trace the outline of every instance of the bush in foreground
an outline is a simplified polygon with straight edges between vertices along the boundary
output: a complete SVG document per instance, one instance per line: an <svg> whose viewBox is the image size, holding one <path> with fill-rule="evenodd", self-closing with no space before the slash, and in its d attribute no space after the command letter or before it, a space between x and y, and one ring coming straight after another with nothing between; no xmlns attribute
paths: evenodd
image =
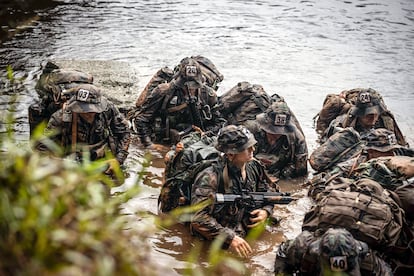
<svg viewBox="0 0 414 276"><path fill-rule="evenodd" d="M82 164L69 160L53 158L23 149L7 140L0 142L0 146L7 151L1 155L0 175L0 275L47 275L54 274L77 275L149 275L150 264L146 258L145 230L137 233L132 230L127 230L128 217L122 214L122 204L138 194L138 184L123 193L110 195L109 191L112 180L101 172L106 168L105 162L83 162Z"/></svg>

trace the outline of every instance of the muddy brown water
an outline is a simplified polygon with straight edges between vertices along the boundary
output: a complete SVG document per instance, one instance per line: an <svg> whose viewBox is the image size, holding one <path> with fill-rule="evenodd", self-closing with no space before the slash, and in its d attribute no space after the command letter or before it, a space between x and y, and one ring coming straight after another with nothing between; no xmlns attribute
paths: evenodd
<svg viewBox="0 0 414 276"><path fill-rule="evenodd" d="M25 77L26 90L20 93L17 98L3 90L0 91L0 132L11 126L20 142L28 141L27 107L38 97L33 88L39 75L41 62L47 59L72 60L76 63L90 60L102 62L104 67L110 62L126 63L133 68L133 85L122 103L131 105L150 78L160 67L176 65L183 57L201 54L211 59L225 77L217 92L223 93L241 81L261 84L270 95L276 93L284 97L298 118L304 131L310 152L316 147L316 136L312 119L319 110L327 93L338 93L343 90L358 87L372 87L382 94L388 107L394 114L409 143L414 146L414 58L414 0L307 0L303 1L291 0L212 0L208 1L182 0L161 1L155 0L88 0L57 0L58 5L45 9L33 8L36 16L31 16L13 30L13 35L0 45L0 74L5 77L5 65L12 65L17 77ZM269 229L254 246L255 253L247 264L254 275L271 275L276 248L282 240L296 236L300 231L302 217L312 203L304 197L294 203L276 209L284 218L279 226ZM148 240L153 250L150 255L160 266L159 274L181 274L188 264L186 256L196 242L182 226L160 230ZM141 196L125 205L126 212L144 211L149 215L157 215L156 203L162 181L164 149L149 152L153 157L143 182ZM134 184L145 152L136 141L131 146L127 161L128 179L118 190ZM284 190L305 194L306 190L298 188L299 183L281 183ZM11 111L15 112L16 123L10 125L4 120ZM108 65L109 77L124 71L115 66Z"/></svg>

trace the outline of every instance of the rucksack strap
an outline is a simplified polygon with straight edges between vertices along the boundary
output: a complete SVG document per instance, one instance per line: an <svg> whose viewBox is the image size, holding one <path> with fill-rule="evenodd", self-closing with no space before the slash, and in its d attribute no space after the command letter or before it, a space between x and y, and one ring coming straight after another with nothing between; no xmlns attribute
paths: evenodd
<svg viewBox="0 0 414 276"><path fill-rule="evenodd" d="M263 98L259 95L254 94L254 95L251 96L251 98L260 109L263 112L265 112L267 108L267 107L264 106L262 101L261 98Z"/></svg>
<svg viewBox="0 0 414 276"><path fill-rule="evenodd" d="M339 160L345 155L349 152L353 150L353 149L357 147L361 144L362 144L361 140L360 142L356 143L350 147L348 148L340 154L333 159L327 166L324 167L329 168Z"/></svg>
<svg viewBox="0 0 414 276"><path fill-rule="evenodd" d="M229 176L228 165L226 164L223 169L223 176L224 192L228 192L227 193L231 191L233 185L232 181Z"/></svg>

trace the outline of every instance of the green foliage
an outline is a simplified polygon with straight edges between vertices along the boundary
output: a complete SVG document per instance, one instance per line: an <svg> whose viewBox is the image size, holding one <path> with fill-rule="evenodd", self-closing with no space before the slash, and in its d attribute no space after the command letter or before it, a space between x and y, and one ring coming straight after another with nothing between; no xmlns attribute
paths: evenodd
<svg viewBox="0 0 414 276"><path fill-rule="evenodd" d="M9 64L6 68L7 75L7 79L11 81L13 81L14 77L13 74L13 70L11 66Z"/></svg>
<svg viewBox="0 0 414 276"><path fill-rule="evenodd" d="M124 192L110 196L111 179L101 172L108 166L104 161L78 163L68 159L60 159L42 155L20 147L6 141L0 141L3 146L7 145L7 154L3 154L0 171L0 274L8 275L25 274L35 275L54 274L113 275L131 275L148 274L149 265L145 255L146 247L145 239L148 234L143 231L138 234L131 230L126 231L128 217L122 214L122 204L139 194L138 184ZM131 239L136 240L132 246Z"/></svg>
<svg viewBox="0 0 414 276"><path fill-rule="evenodd" d="M145 170L150 164L151 156L145 155L142 165L144 169L138 173L135 184L125 191L110 195L110 189L114 184L113 179L103 173L107 169L109 160L90 161L86 158L80 163L68 158L63 159L31 151L41 139L55 156L61 156L62 150L54 142L43 135L44 124L36 129L33 135L34 139L27 144L16 144L12 127L7 127L7 136L0 135L0 224L0 275L154 275L155 265L147 258L151 249L145 240L154 233L155 229L144 224L140 230L129 226L130 220L128 216L123 214L123 204L139 195L139 185L145 176ZM188 268L182 272L186 275L219 275L226 274L239 275L246 274L245 264L222 248L223 239L217 238L206 251L205 244L199 242L187 256ZM178 222L188 222L191 214L196 209L204 206L189 206L155 220L159 226L166 227ZM19 93L13 93L22 86L21 80L14 78L12 67L8 65L5 86L16 98ZM115 171L116 179L123 181L122 171L116 166ZM14 108L10 114L4 119L12 125ZM203 262L200 257L207 252L207 261Z"/></svg>

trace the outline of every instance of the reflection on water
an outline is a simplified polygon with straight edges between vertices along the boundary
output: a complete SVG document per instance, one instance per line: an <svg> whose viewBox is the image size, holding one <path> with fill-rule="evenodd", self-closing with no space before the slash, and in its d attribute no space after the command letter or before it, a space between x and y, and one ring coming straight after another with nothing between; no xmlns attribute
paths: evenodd
<svg viewBox="0 0 414 276"><path fill-rule="evenodd" d="M143 88L154 72L163 66L173 66L186 56L201 54L211 59L225 76L218 93L225 92L241 80L261 84L269 94L277 93L284 97L300 121L311 152L315 147L316 134L313 128L313 116L320 110L325 95L357 87L372 87L380 92L389 108L395 115L410 144L414 145L414 116L411 110L414 102L414 58L414 0L384 0L317 0L298 1L290 0L275 1L269 0L223 0L197 1L193 0L151 1L133 0L129 1L115 0L86 1L80 0L59 0L59 5L42 11L28 21L14 37L0 46L1 68L10 63L19 76L25 76L27 90L20 93L14 107L17 111L17 123L14 127L23 141L28 138L27 107L37 96L33 89L40 63L48 58L86 60L116 60L129 62L138 71L139 87ZM290 238L300 230L301 217L310 203L302 200L279 213L287 217L274 232L266 234L250 264L255 272L271 271L274 251L280 241L286 237ZM157 258L164 258L175 262L173 266L179 270L185 266L181 248L175 249L178 242L191 244L192 238L181 231L163 232L152 240ZM156 215L156 202L162 178L163 152L155 154L145 182L142 198L130 203ZM126 184L132 185L144 154L138 145L132 145L127 163L130 176ZM4 115L10 111L10 96L3 89L0 93L1 124L4 131Z"/></svg>

